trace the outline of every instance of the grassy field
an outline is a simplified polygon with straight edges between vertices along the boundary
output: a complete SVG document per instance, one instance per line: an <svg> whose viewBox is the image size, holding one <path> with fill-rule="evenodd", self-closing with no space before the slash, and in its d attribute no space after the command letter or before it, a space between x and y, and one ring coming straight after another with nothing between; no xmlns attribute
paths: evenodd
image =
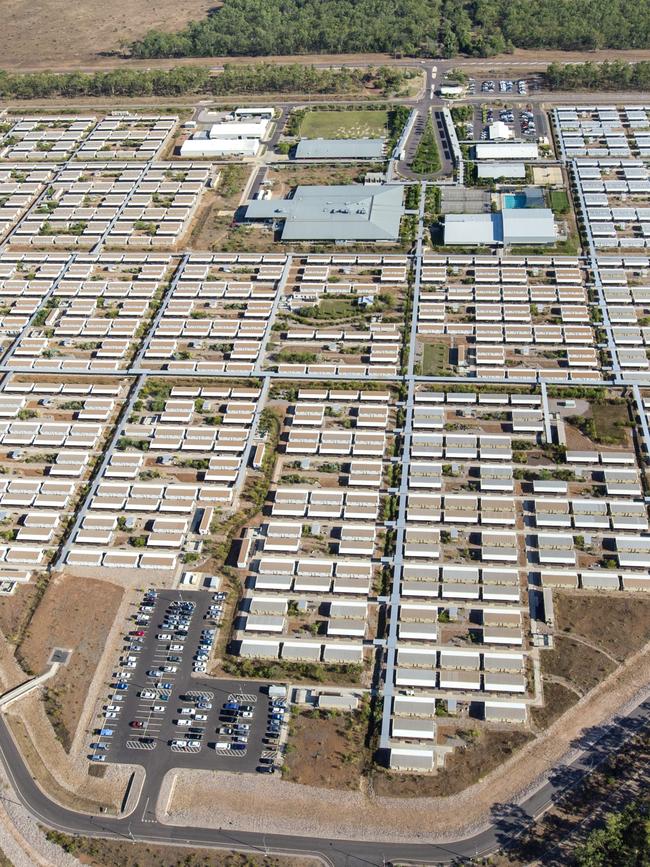
<svg viewBox="0 0 650 867"><path fill-rule="evenodd" d="M569 210L569 201L567 193L563 190L551 190L549 193L549 204L554 213L559 215L566 214Z"/></svg>
<svg viewBox="0 0 650 867"><path fill-rule="evenodd" d="M306 138L331 138L335 139L358 138L381 138L386 134L387 118L387 112L382 110L349 110L345 111L308 111L305 116L300 126L300 136Z"/></svg>
<svg viewBox="0 0 650 867"><path fill-rule="evenodd" d="M592 404L592 415L598 440L602 442L610 442L623 445L627 442L627 429L629 425L629 417L627 404L623 401L619 403Z"/></svg>
<svg viewBox="0 0 650 867"><path fill-rule="evenodd" d="M441 343L424 344L422 359L422 375L429 376L435 376L444 375L449 372L449 354L447 346Z"/></svg>
<svg viewBox="0 0 650 867"><path fill-rule="evenodd" d="M165 30L173 31L186 25L190 20L202 18L209 9L219 4L206 0L160 0L154 3L134 3L130 0L114 0L110 4L92 0L81 3L70 3L63 0L43 0L37 5L27 0L5 0L2 5L3 16L2 61L3 69L49 68L63 71L93 64L102 59L102 52L116 52L120 45L141 37L151 28L159 26Z"/></svg>

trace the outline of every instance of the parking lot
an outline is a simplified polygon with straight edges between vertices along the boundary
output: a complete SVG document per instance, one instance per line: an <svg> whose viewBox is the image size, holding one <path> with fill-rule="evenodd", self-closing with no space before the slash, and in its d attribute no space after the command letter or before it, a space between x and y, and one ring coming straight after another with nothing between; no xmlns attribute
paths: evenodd
<svg viewBox="0 0 650 867"><path fill-rule="evenodd" d="M535 140L539 137L547 134L547 126L542 112L532 106L525 107L492 103L487 103L474 106L473 119L466 126L466 136L468 140L488 140L488 125L501 120L512 132L513 139L521 140Z"/></svg>
<svg viewBox="0 0 650 867"><path fill-rule="evenodd" d="M211 679L204 676L208 656L219 625L221 596L210 592L150 591L125 629L125 645L106 696L99 709L96 728L91 739L89 759L96 762L137 763L163 771L173 767L184 767L232 769L235 762L237 770L269 772L274 766L284 723L285 703L271 705L267 690L258 685L232 680Z"/></svg>

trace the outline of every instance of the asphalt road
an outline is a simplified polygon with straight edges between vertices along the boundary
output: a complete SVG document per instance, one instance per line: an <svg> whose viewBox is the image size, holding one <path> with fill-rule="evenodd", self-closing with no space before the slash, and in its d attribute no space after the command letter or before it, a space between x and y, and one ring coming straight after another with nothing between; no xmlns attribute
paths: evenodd
<svg viewBox="0 0 650 867"><path fill-rule="evenodd" d="M544 784L518 804L494 805L491 824L477 835L444 843L386 843L367 841L324 839L229 830L164 825L156 820L153 812L158 793L158 780L146 779L138 803L129 817L115 818L78 813L57 805L41 790L26 767L3 718L0 718L0 757L17 797L38 822L65 833L155 843L185 844L194 847L206 846L264 853L269 852L319 856L324 862L343 867L365 867L393 862L413 862L441 864L459 863L491 852L506 845L525 829L533 818L544 812L559 794L575 786L587 772L600 764L614 750L622 747L631 735L643 729L650 729L650 689L643 697L610 722L587 732L575 746L575 754L568 762L555 769ZM423 827L423 836L435 830L435 814L430 829Z"/></svg>

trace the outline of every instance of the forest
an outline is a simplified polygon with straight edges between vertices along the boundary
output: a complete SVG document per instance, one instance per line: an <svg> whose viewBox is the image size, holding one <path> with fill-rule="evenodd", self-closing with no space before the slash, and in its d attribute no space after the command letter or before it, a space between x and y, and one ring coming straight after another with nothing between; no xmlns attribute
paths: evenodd
<svg viewBox="0 0 650 867"><path fill-rule="evenodd" d="M382 52L402 55L451 57L460 53L476 56L488 56L517 48L545 48L571 50L646 48L650 43L650 0L480 0L226 0L204 19L191 23L176 34L154 29L130 47L132 55L138 58L197 56L268 56L322 53Z"/></svg>
<svg viewBox="0 0 650 867"><path fill-rule="evenodd" d="M565 65L554 63L547 67L545 78L548 88L555 90L588 90L609 91L644 90L650 89L650 62L625 63L620 61L597 64L590 62L579 64Z"/></svg>
<svg viewBox="0 0 650 867"><path fill-rule="evenodd" d="M352 94L368 88L388 94L399 88L410 72L381 67L374 69L322 69L300 64L274 64L230 65L226 64L222 72L213 76L208 67L183 66L165 70L136 70L120 69L107 72L85 73L78 72L61 74L48 72L10 74L0 71L0 98L39 99L54 97L104 96L176 96L208 93L220 96L251 93L279 93Z"/></svg>

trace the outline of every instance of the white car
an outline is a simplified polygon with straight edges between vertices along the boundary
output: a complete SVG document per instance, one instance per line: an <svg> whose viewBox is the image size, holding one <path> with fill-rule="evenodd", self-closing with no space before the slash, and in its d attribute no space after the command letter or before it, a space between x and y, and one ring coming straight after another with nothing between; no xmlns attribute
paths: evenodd
<svg viewBox="0 0 650 867"><path fill-rule="evenodd" d="M157 640L171 640L172 638L172 634L170 633L160 633L156 635Z"/></svg>
<svg viewBox="0 0 650 867"><path fill-rule="evenodd" d="M104 713L105 718L108 719L116 719L118 716L118 712L112 711L108 711Z"/></svg>
<svg viewBox="0 0 650 867"><path fill-rule="evenodd" d="M207 721L208 718L206 714L197 714L199 713L195 714L194 719L197 721Z"/></svg>
<svg viewBox="0 0 650 867"><path fill-rule="evenodd" d="M173 665L165 665L162 670L166 673L176 673L177 671L177 666Z"/></svg>
<svg viewBox="0 0 650 867"><path fill-rule="evenodd" d="M152 699L156 698L157 693L151 690L144 690L139 693L139 697L147 699Z"/></svg>
<svg viewBox="0 0 650 867"><path fill-rule="evenodd" d="M181 653L184 649L184 644L180 643L174 643L169 646L169 650L174 651L181 651Z"/></svg>
<svg viewBox="0 0 650 867"><path fill-rule="evenodd" d="M192 720L188 719L179 719L175 721L177 726L184 727L190 726L192 724Z"/></svg>
<svg viewBox="0 0 650 867"><path fill-rule="evenodd" d="M164 713L166 709L167 708L163 705L154 705L152 710L155 712L160 713Z"/></svg>

